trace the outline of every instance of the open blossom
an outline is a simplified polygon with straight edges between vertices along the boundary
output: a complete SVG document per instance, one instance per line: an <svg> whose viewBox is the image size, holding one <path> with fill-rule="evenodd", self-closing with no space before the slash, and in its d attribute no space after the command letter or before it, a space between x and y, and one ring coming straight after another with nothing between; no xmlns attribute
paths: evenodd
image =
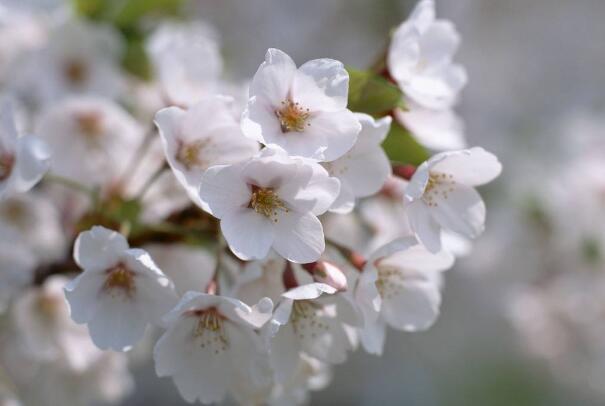
<svg viewBox="0 0 605 406"><path fill-rule="evenodd" d="M340 193L330 210L339 213L348 213L354 208L356 199L373 195L381 189L391 172L390 161L381 146L390 128L391 117L389 116L376 120L366 114L356 113L356 117L362 125L362 129L354 146L343 156L334 161L322 164L330 174L340 180L341 184Z"/></svg>
<svg viewBox="0 0 605 406"><path fill-rule="evenodd" d="M169 102L186 106L191 106L202 98L211 94L215 89L223 68L223 63L216 34L212 28L198 21L185 23L169 22L161 24L151 35L146 46L162 89Z"/></svg>
<svg viewBox="0 0 605 406"><path fill-rule="evenodd" d="M266 145L273 144L279 145L291 155L305 157L323 161L331 161L340 157L353 146L361 129L361 125L347 106L349 76L342 63L331 59L323 59L311 60L298 68L288 55L278 49L269 49L250 86L250 98L247 107L242 116L242 129L245 135Z"/></svg>
<svg viewBox="0 0 605 406"><path fill-rule="evenodd" d="M123 175L132 157L143 138L143 128L122 107L108 99L89 96L79 96L66 99L43 110L37 122L37 130L42 138L48 143L53 152L53 166L51 170L54 174L87 184L97 186L105 185Z"/></svg>
<svg viewBox="0 0 605 406"><path fill-rule="evenodd" d="M258 143L243 136L239 124L232 107L233 100L229 97L216 95L205 97L186 111L177 107L170 107L160 110L155 117L155 122L158 127L166 158L175 176L185 189L192 200L200 207L206 208L201 200L198 192L200 179L207 168L214 165L237 163L253 156L258 150Z"/></svg>
<svg viewBox="0 0 605 406"><path fill-rule="evenodd" d="M458 93L466 83L467 79L465 70L461 66L454 64L452 60L460 41L459 36L452 23L444 20L435 20L435 0L421 0L408 19L397 28L393 35L387 58L387 62L390 73L403 91L406 97L423 107L440 110L449 108L455 103Z"/></svg>
<svg viewBox="0 0 605 406"><path fill-rule="evenodd" d="M295 374L299 365L301 354L305 354L328 364L339 364L346 360L348 351L352 350L354 345L354 338L348 327L357 325L359 321L353 306L343 297L337 294L337 289L322 283L310 283L293 288L282 294L281 301L277 304L271 324L265 328L273 328L270 354L272 366L275 372L275 379L280 383L286 382Z"/></svg>
<svg viewBox="0 0 605 406"><path fill-rule="evenodd" d="M245 260L265 258L271 247L283 257L293 262L304 263L317 260L325 248L325 243L322 225L317 216L326 212L339 194L340 184L338 180L329 176L326 170L318 164L301 158L289 158L284 151L276 148L265 148L255 157L245 162L231 165L219 165L209 168L203 176L200 188L201 199L208 205L210 213L221 220L220 226L223 234L232 251L240 258Z"/></svg>
<svg viewBox="0 0 605 406"><path fill-rule="evenodd" d="M193 402L198 398L203 404L221 401L232 386L240 379L263 386L270 377L264 376L266 357L266 350L260 337L255 330L260 328L270 319L273 306L269 299L264 299L251 308L239 300L227 297L194 292L187 292L180 302L164 319L168 329L157 342L154 351L155 366L158 376L172 376L179 391L185 400Z"/></svg>
<svg viewBox="0 0 605 406"><path fill-rule="evenodd" d="M405 190L404 199L407 217L411 228L420 242L426 246L431 252L436 253L441 249L441 229L455 232L467 238L474 239L483 232L486 212L484 202L474 187L488 183L499 175L502 167L496 156L478 147L470 149L436 154L418 167Z"/></svg>
<svg viewBox="0 0 605 406"><path fill-rule="evenodd" d="M76 241L74 249L74 257L78 265L85 270L65 287L65 295L70 305L71 317L79 324L87 324L93 342L100 348L121 351L128 349L140 339L149 323L160 324L162 317L178 302L173 283L160 271L146 252L139 249L130 249L126 240L121 234L96 225L91 230L81 233Z"/></svg>
<svg viewBox="0 0 605 406"><path fill-rule="evenodd" d="M18 298L13 309L13 318L23 346L28 355L36 361L45 362L59 362L64 367L82 372L91 366L101 356L102 352L92 344L86 328L73 322L69 315L69 309L65 300L63 289L68 281L66 277L58 275L47 279L42 286L31 288Z"/></svg>
<svg viewBox="0 0 605 406"><path fill-rule="evenodd" d="M11 106L8 102L0 106L0 199L18 193L26 192L39 182L50 166L50 151L44 142L35 136L29 135L18 136Z"/></svg>
<svg viewBox="0 0 605 406"><path fill-rule="evenodd" d="M355 293L356 303L358 303L364 316L364 328L360 335L363 346L370 353L381 354L383 349L387 325L395 329L405 331L418 331L427 329L434 323L438 315L441 298L441 272L451 268L454 262L454 256L444 251L435 254L431 253L413 237L405 237L383 246L374 253L366 263L359 277Z"/></svg>
<svg viewBox="0 0 605 406"><path fill-rule="evenodd" d="M111 27L87 23L82 20L69 20L53 28L46 45L32 52L23 62L15 74L17 90L24 93L24 97L29 98L41 105L52 103L68 95L95 95L114 98L124 91L124 81L119 66L123 48L120 37Z"/></svg>

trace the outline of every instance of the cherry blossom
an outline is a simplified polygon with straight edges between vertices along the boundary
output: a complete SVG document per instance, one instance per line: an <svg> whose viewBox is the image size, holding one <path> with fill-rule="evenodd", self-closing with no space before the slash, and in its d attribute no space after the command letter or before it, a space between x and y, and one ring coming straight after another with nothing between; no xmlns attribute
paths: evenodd
<svg viewBox="0 0 605 406"><path fill-rule="evenodd" d="M151 258L145 251L138 249L130 249L125 238L116 232L97 226L80 234L74 246L74 257L78 265L85 270L65 287L65 294L70 305L71 316L78 324L87 324L93 341L101 349L127 350L140 339L149 323L160 324L163 316L173 307L177 300L173 284L156 266Z"/></svg>
<svg viewBox="0 0 605 406"><path fill-rule="evenodd" d="M441 249L441 229L449 230L471 239L475 238L483 232L485 220L485 204L474 187L489 183L501 173L501 164L495 156L481 148L475 147L467 150L440 153L432 157L417 168L406 189L404 197L407 215L411 228L417 237L431 252L436 253Z"/></svg>
<svg viewBox="0 0 605 406"><path fill-rule="evenodd" d="M176 178L183 186L192 200L200 207L206 208L200 198L198 191L200 180L205 170L210 166L236 163L252 157L258 150L258 143L243 136L232 107L232 99L225 96L209 96L201 100L186 111L176 107L170 107L159 111L154 118L159 130L166 158Z"/></svg>
<svg viewBox="0 0 605 406"><path fill-rule="evenodd" d="M198 399L204 404L221 401L235 381L242 379L261 385L270 377L259 376L266 358L266 350L260 337L255 331L263 326L271 318L272 304L270 299L261 300L257 305L250 307L238 300L226 297L194 292L187 292L180 302L164 319L167 329L156 345L154 351L155 366L158 376L172 376L179 391L185 400L192 402Z"/></svg>
<svg viewBox="0 0 605 406"><path fill-rule="evenodd" d="M349 76L342 63L331 59L318 59L307 62L298 68L288 55L278 49L269 49L250 86L250 99L247 107L242 116L242 129L245 135L266 145L273 144L280 146L290 155L306 157L322 161L331 161L337 159L354 146L361 126L351 111L347 109L348 86Z"/></svg>
<svg viewBox="0 0 605 406"><path fill-rule="evenodd" d="M200 198L208 205L210 213L221 220L221 230L233 253L243 260L265 258L271 247L280 255L293 262L303 263L315 261L324 250L325 245L322 226L317 216L327 211L339 193L340 184L338 180L329 176L326 170L318 164L301 158L289 158L282 149L266 148L258 156L245 162L231 165L219 165L209 168L203 176L200 188Z"/></svg>

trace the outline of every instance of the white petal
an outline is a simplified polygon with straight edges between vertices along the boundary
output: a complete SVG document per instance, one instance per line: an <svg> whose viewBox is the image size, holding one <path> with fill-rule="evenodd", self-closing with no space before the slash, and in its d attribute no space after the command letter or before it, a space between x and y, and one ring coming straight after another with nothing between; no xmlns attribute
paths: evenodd
<svg viewBox="0 0 605 406"><path fill-rule="evenodd" d="M384 322L380 318L373 323L365 326L360 332L360 337L362 345L365 351L371 354L381 356L383 352L384 345L386 337L386 326Z"/></svg>
<svg viewBox="0 0 605 406"><path fill-rule="evenodd" d="M325 136L326 148L322 155L310 156L307 157L323 161L332 161L339 158L352 148L356 141L358 135L361 130L361 125L355 116L351 111L345 109L332 112L322 112L318 113L311 118L308 126L305 130L303 136L313 137L319 140L321 135Z"/></svg>
<svg viewBox="0 0 605 406"><path fill-rule="evenodd" d="M411 202L417 199L420 199L424 194L430 175L429 168L431 161L426 162L418 166L412 177L408 183L405 188L404 194L406 202Z"/></svg>
<svg viewBox="0 0 605 406"><path fill-rule="evenodd" d="M421 244L416 244L404 250L395 252L381 260L379 264L388 264L400 268L431 272L445 271L453 266L455 258L452 254L443 250L434 254L429 251Z"/></svg>
<svg viewBox="0 0 605 406"><path fill-rule="evenodd" d="M435 253L441 251L441 230L438 224L433 218L430 209L421 201L417 201L406 205L406 212L407 216L411 228L418 239L429 251Z"/></svg>
<svg viewBox="0 0 605 406"><path fill-rule="evenodd" d="M419 143L428 148L439 151L446 150L454 150L464 148L466 144L464 133L464 124L461 118L455 114L454 110L444 110L440 111L425 109L421 107L413 107L406 111L399 109L395 109L395 115L398 121L410 131L412 135Z"/></svg>
<svg viewBox="0 0 605 406"><path fill-rule="evenodd" d="M275 370L275 377L278 383L288 382L297 370L300 360L300 344L294 333L292 325L287 325L282 327L273 339L271 343L271 359L272 365Z"/></svg>
<svg viewBox="0 0 605 406"><path fill-rule="evenodd" d="M435 321L439 313L439 308L441 300L439 289L438 274L430 275L430 273L420 273L413 275L407 275L406 278L398 287L400 291L387 298L383 298L382 310L381 311L384 318L389 325L396 329L406 331L415 331L424 330L430 327Z"/></svg>
<svg viewBox="0 0 605 406"><path fill-rule="evenodd" d="M296 66L291 58L281 50L270 48L265 55L265 60L260 66L255 74L250 87L250 96L260 97L272 103L277 106L287 98L296 69Z"/></svg>
<svg viewBox="0 0 605 406"><path fill-rule="evenodd" d="M421 37L420 44L422 51L422 55L428 66L426 69L430 69L433 67L443 66L451 62L451 60L459 45L460 41L459 35L451 22L442 20L438 20L431 24Z"/></svg>
<svg viewBox="0 0 605 406"><path fill-rule="evenodd" d="M201 200L208 205L211 214L220 219L228 213L246 206L250 200L251 194L247 185L241 176L241 167L239 163L234 165L219 165L208 168L202 178L199 192Z"/></svg>
<svg viewBox="0 0 605 406"><path fill-rule="evenodd" d="M294 76L292 87L292 98L296 102L312 111L334 111L345 109L347 105L349 76L342 63L336 60L324 58L308 61L300 67Z"/></svg>
<svg viewBox="0 0 605 406"><path fill-rule="evenodd" d="M79 324L87 323L92 317L96 309L98 295L105 281L105 274L96 272L84 272L65 285L65 295L70 307L70 315L75 322Z"/></svg>
<svg viewBox="0 0 605 406"><path fill-rule="evenodd" d="M341 186L340 192L337 199L334 202L330 208L330 211L335 213L342 214L346 214L351 212L354 208L356 199L354 194L348 184L343 183Z"/></svg>
<svg viewBox="0 0 605 406"><path fill-rule="evenodd" d="M502 167L496 156L479 147L475 147L467 150L458 151L447 153L446 157L433 165L432 170L443 173L452 174L456 182L462 183L471 186L478 186L489 182L494 179L501 173Z"/></svg>
<svg viewBox="0 0 605 406"><path fill-rule="evenodd" d="M14 187L20 192L24 192L32 188L44 175L50 167L51 163L51 154L50 149L46 143L38 137L27 135L19 138L17 156L15 165L16 174Z"/></svg>
<svg viewBox="0 0 605 406"><path fill-rule="evenodd" d="M434 206L429 208L430 213L441 227L448 229L469 238L476 238L483 232L486 212L485 206L481 197L474 188L461 184L455 184L453 188L448 190L447 195L437 194L434 195Z"/></svg>
<svg viewBox="0 0 605 406"><path fill-rule="evenodd" d="M231 212L224 216L221 221L221 230L230 248L236 256L243 260L258 259L262 259L266 257L276 237L272 220L248 208L241 208L241 209Z"/></svg>
<svg viewBox="0 0 605 406"><path fill-rule="evenodd" d="M114 296L105 292L97 297L98 303L91 319L88 323L89 332L94 343L102 350L111 349L118 351L124 351L129 349L140 340L146 329L147 323L142 310L138 301L119 295Z"/></svg>
<svg viewBox="0 0 605 406"><path fill-rule="evenodd" d="M107 269L116 264L120 255L129 248L127 240L122 235L115 231L99 226L93 226L90 230L80 233L74 245L74 258L78 265L87 270L97 270L102 271Z"/></svg>
<svg viewBox="0 0 605 406"><path fill-rule="evenodd" d="M317 260L325 248L325 244L323 230L321 223L313 213L303 213L290 212L279 216L277 223L275 223L275 240L273 243L273 247L278 254L291 262L300 263L309 263Z"/></svg>
<svg viewBox="0 0 605 406"><path fill-rule="evenodd" d="M333 287L329 285L322 283L311 283L296 287L282 294L282 298L283 297L294 300L302 300L315 299L319 297L325 293L330 294L334 294L337 290Z"/></svg>

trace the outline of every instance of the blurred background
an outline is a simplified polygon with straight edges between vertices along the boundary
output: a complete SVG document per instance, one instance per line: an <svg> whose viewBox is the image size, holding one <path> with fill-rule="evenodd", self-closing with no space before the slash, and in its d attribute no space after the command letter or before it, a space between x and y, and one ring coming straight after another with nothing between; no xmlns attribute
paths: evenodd
<svg viewBox="0 0 605 406"><path fill-rule="evenodd" d="M335 367L332 385L312 394L311 404L438 406L557 406L605 404L605 267L605 23L605 0L437 0L438 17L453 20L463 39L457 59L468 70L469 82L462 95L458 111L465 121L468 145L480 145L498 155L505 169L501 177L482 191L488 208L488 228L470 255L461 259L447 272L440 320L428 332L412 334L389 332L385 354L379 358L357 350L345 364ZM401 0L191 0L191 14L213 26L220 37L227 78L243 82L253 75L268 47L277 47L289 53L297 63L328 56L360 69L369 67L387 44L389 32L406 18L416 2ZM157 378L150 363L135 367L136 391L124 401L124 405L184 405L171 380Z"/></svg>
<svg viewBox="0 0 605 406"><path fill-rule="evenodd" d="M605 362L583 354L599 343L573 341L564 356L546 357L526 346L526 333L517 323L514 307L517 293L555 269L543 266L545 253L538 248L541 238L534 201L549 198L551 183L562 177L569 160L582 159L571 152L580 138L591 137L601 141L601 158L605 160L605 47L604 2L600 0L455 0L437 0L438 17L453 20L463 39L457 60L468 69L469 82L461 98L460 114L465 118L469 145L480 145L498 155L504 166L503 175L483 192L488 206L488 227L469 257L459 260L455 268L447 272L441 318L429 332L414 334L389 334L385 356L378 358L356 351L346 364L336 367L332 386L312 394L312 404L374 404L418 406L469 405L509 406L602 405L605 399L599 391L605 383L605 376L592 376L593 363ZM195 1L197 15L217 27L223 42L227 74L238 80L252 76L268 46L285 50L299 63L314 58L331 57L358 68L368 67L386 44L389 31L406 18L416 2L396 0L280 0ZM176 397L171 382L162 379L161 396ZM140 391L128 404L146 404L152 398ZM572 211L552 214L574 217L582 206L570 204ZM546 348L556 330L537 338ZM588 272L568 261L565 272ZM602 227L605 210L593 225ZM601 190L601 209L605 209L605 189ZM604 297L591 298L605 305ZM605 335L597 338L605 347ZM602 262L597 272L605 272ZM605 171L599 174L605 184Z"/></svg>

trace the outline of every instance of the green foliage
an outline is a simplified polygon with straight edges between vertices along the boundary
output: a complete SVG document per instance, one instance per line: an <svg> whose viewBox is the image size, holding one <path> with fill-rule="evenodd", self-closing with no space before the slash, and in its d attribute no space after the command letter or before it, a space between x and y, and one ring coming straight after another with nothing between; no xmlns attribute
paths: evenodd
<svg viewBox="0 0 605 406"><path fill-rule="evenodd" d="M178 17L185 0L72 0L73 7L78 14L91 20L106 23L112 25L121 32L125 39L126 47L122 62L125 69L132 74L146 81L152 77L152 71L149 60L144 48L145 30L141 24L143 20L154 17L164 17L169 16Z"/></svg>
<svg viewBox="0 0 605 406"><path fill-rule="evenodd" d="M346 68L349 74L349 93L348 106L352 111L361 112L374 115L387 113L397 107L403 107L402 100L403 95L398 87L381 76L369 71L361 71L350 68Z"/></svg>
<svg viewBox="0 0 605 406"><path fill-rule="evenodd" d="M404 127L400 126L397 122L393 122L390 131L382 145L383 148L391 161L395 161L399 163L406 164L418 165L428 159L429 155L425 148L420 145Z"/></svg>

